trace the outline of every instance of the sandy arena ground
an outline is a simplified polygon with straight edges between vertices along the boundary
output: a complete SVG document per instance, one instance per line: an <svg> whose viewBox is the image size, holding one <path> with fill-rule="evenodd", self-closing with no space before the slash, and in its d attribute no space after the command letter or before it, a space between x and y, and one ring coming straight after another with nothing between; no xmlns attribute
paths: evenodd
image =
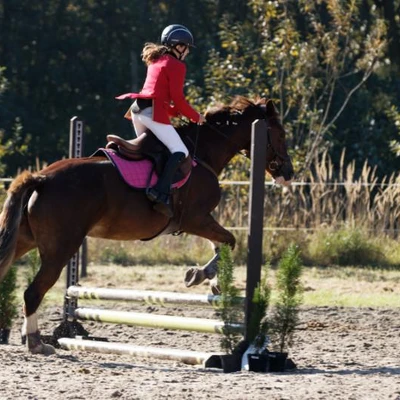
<svg viewBox="0 0 400 400"><path fill-rule="evenodd" d="M400 399L400 309L343 308L321 307L317 308L302 308L301 323L295 337L296 341L290 352L290 358L298 365L296 370L283 373L266 373L240 372L228 374L218 369L205 369L200 366L191 366L171 361L135 359L129 356L120 356L58 349L57 354L48 357L28 354L20 343L19 324L12 331L9 345L0 346L0 400L31 399L49 400L70 399L228 399L308 399L372 399ZM94 336L106 337L110 340L148 346L172 347L199 351L220 352L219 335L150 329L88 322L83 322L84 327ZM110 308L210 318L215 318L213 310L205 309L188 310L177 306L163 308L115 303L106 305ZM41 310L42 334L51 334L60 321L61 308L50 308Z"/></svg>

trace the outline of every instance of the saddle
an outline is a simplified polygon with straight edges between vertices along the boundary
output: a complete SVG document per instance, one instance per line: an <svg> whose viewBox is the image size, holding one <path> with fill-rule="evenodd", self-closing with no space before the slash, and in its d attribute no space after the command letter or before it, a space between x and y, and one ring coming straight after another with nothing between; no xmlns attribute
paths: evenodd
<svg viewBox="0 0 400 400"><path fill-rule="evenodd" d="M170 155L168 148L160 141L155 136L152 132L146 131L138 137L130 140L126 140L116 135L107 135L107 143L106 148L114 150L124 158L133 161L137 161L145 159L149 159L153 162L155 171L159 175L161 174ZM174 178L174 182L182 180L190 173L192 166L192 159L190 154L182 163Z"/></svg>

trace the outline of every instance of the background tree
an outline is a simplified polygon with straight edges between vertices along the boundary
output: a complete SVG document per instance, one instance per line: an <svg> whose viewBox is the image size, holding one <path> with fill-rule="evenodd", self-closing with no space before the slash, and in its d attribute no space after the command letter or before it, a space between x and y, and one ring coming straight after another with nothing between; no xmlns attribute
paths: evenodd
<svg viewBox="0 0 400 400"><path fill-rule="evenodd" d="M277 100L296 158L298 170L305 170L320 151L328 148L334 160L339 158L343 147L347 147L347 158L365 161L367 157L377 166L380 175L391 173L400 166L396 157L398 145L397 107L399 103L398 48L399 23L398 14L400 1L363 0L340 2L335 0L266 2L262 0L235 0L227 2L220 0L129 1L119 0L51 0L37 3L24 0L0 0L0 63L6 67L2 74L9 84L1 96L0 119L1 141L4 151L0 162L6 167L2 175L14 176L18 169L36 165L38 161L51 162L67 155L69 123L71 117L78 115L86 122L85 148L88 155L104 144L106 134L112 132L129 138L132 134L131 124L122 118L128 103L115 101L115 95L141 88L146 69L139 56L145 41L157 41L163 27L171 23L184 23L195 33L196 47L188 58L187 91L191 101L203 111L210 103L225 100L236 94L269 96Z"/></svg>
<svg viewBox="0 0 400 400"><path fill-rule="evenodd" d="M386 40L385 23L375 10L371 10L375 17L370 24L362 19L358 1L338 2L329 0L318 2L304 0L300 2L266 2L259 0L253 0L249 2L252 10L251 16L245 21L234 24L226 17L220 24L221 50L212 51L206 74L206 87L216 100L222 100L225 95L246 91L254 94L263 93L276 100L292 146L296 151L297 170L307 170L315 158L334 143L339 147L346 146L346 142L331 138L342 122L340 118L354 96L378 68L383 65ZM364 124L358 123L357 128L362 131L366 121L359 115ZM348 119L345 124L351 129Z"/></svg>

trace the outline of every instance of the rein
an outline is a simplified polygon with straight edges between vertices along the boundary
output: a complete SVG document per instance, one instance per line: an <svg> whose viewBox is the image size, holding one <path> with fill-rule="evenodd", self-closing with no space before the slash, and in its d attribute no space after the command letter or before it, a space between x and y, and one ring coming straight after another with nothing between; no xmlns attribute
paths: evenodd
<svg viewBox="0 0 400 400"><path fill-rule="evenodd" d="M198 140L199 128L197 127L196 137L196 141L194 143L191 137L187 136L186 135L186 139L193 145L193 160L194 160L200 165L201 165L208 170L215 176L218 178L218 175L210 165L196 156L197 144Z"/></svg>

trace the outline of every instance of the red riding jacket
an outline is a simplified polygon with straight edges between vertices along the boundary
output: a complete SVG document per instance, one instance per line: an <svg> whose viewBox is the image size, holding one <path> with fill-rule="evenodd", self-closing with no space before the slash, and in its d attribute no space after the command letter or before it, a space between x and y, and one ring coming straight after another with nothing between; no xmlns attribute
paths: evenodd
<svg viewBox="0 0 400 400"><path fill-rule="evenodd" d="M181 114L195 122L199 122L199 113L194 110L186 100L183 91L186 72L186 65L181 61L170 55L164 55L148 66L146 79L143 87L140 93L128 93L121 95L115 98L120 100L128 98L149 98L153 99L153 120L165 124L170 124L170 118Z"/></svg>

